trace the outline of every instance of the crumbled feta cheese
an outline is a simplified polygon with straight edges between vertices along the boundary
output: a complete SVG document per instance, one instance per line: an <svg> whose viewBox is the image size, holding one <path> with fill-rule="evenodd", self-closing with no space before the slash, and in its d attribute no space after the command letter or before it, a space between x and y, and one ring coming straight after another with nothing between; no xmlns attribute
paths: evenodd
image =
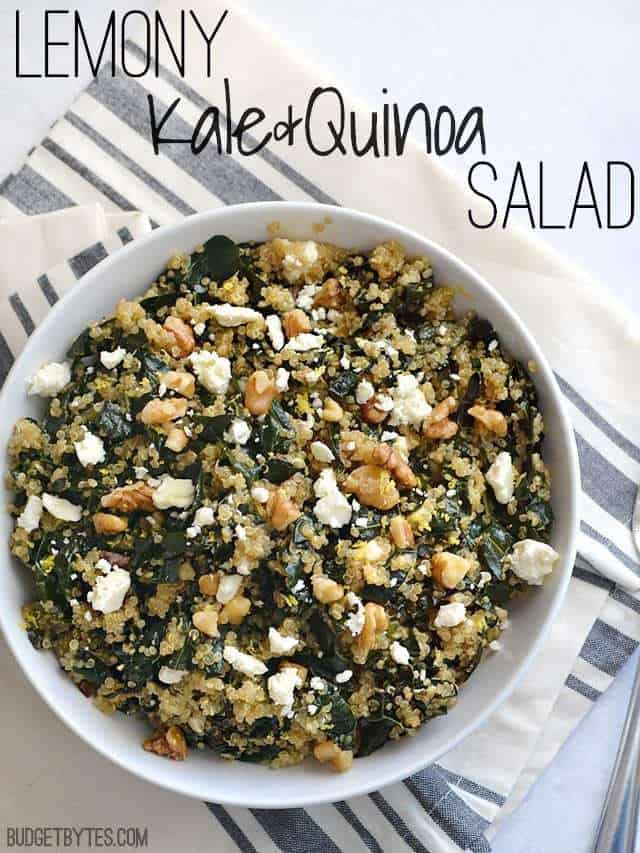
<svg viewBox="0 0 640 853"><path fill-rule="evenodd" d="M353 672L348 669L336 674L335 679L338 684L343 684L348 682L352 678Z"/></svg>
<svg viewBox="0 0 640 853"><path fill-rule="evenodd" d="M347 499L340 491L337 486L335 472L331 469L324 469L314 484L314 493L318 499L313 510L316 517L320 522L336 529L349 523L352 516L352 509Z"/></svg>
<svg viewBox="0 0 640 853"><path fill-rule="evenodd" d="M349 358L346 354L343 354L340 360L340 365L346 370L350 369L351 363L351 362Z"/></svg>
<svg viewBox="0 0 640 853"><path fill-rule="evenodd" d="M327 445L320 441L315 441L311 443L310 448L312 456L318 461L328 463L334 461L335 457L332 451Z"/></svg>
<svg viewBox="0 0 640 853"><path fill-rule="evenodd" d="M352 636L358 636L362 631L364 627L365 617L364 605L360 597L353 592L349 592L346 597L346 601L349 607L356 607L355 611L349 614L345 622L347 629L351 632Z"/></svg>
<svg viewBox="0 0 640 853"><path fill-rule="evenodd" d="M511 457L509 453L504 451L499 453L493 463L487 471L485 476L487 481L493 490L497 501L501 504L508 504L514 493L514 480Z"/></svg>
<svg viewBox="0 0 640 853"><path fill-rule="evenodd" d="M283 392L288 389L288 384L290 376L290 372L281 367L277 369L276 376L275 384L278 391Z"/></svg>
<svg viewBox="0 0 640 853"><path fill-rule="evenodd" d="M44 493L42 497L42 502L45 509L54 517L64 521L73 522L79 522L82 514L82 508L63 498Z"/></svg>
<svg viewBox="0 0 640 853"><path fill-rule="evenodd" d="M196 323L193 327L194 333L199 336L200 336L204 333L206 329L206 325L203 321Z"/></svg>
<svg viewBox="0 0 640 853"><path fill-rule="evenodd" d="M296 638L282 635L278 630L270 626L268 634L270 649L271 653L275 655L286 655L291 653L297 646L299 641Z"/></svg>
<svg viewBox="0 0 640 853"><path fill-rule="evenodd" d="M166 395L167 391L167 386L165 383L161 382L158 385L158 395L159 397L163 397Z"/></svg>
<svg viewBox="0 0 640 853"><path fill-rule="evenodd" d="M204 506L197 509L194 516L194 524L200 527L210 526L214 524L215 520L214 512L212 508L207 506Z"/></svg>
<svg viewBox="0 0 640 853"><path fill-rule="evenodd" d="M466 609L465 605L459 602L454 602L440 606L440 607L434 623L436 628L448 628L453 627L463 622L466 616Z"/></svg>
<svg viewBox="0 0 640 853"><path fill-rule="evenodd" d="M321 335L306 332L302 332L289 340L284 349L299 352L305 352L322 347L324 340Z"/></svg>
<svg viewBox="0 0 640 853"><path fill-rule="evenodd" d="M90 622L93 620L92 614L90 610L86 610L84 614L84 617L85 621Z"/></svg>
<svg viewBox="0 0 640 853"><path fill-rule="evenodd" d="M187 526L185 533L187 538L191 539L195 538L200 535L201 530L200 525L194 524L188 527Z"/></svg>
<svg viewBox="0 0 640 853"><path fill-rule="evenodd" d="M242 584L242 577L236 573L231 575L223 575L220 580L216 596L217 601L223 604L226 604L236 596Z"/></svg>
<svg viewBox="0 0 640 853"><path fill-rule="evenodd" d="M165 474L161 479L159 485L154 490L152 494L152 499L154 504L158 509L165 510L171 507L186 509L192 504L195 494L195 488L193 482L189 479L184 479L174 478Z"/></svg>
<svg viewBox="0 0 640 853"><path fill-rule="evenodd" d="M314 716L317 712L318 710L318 706L312 703L307 706L307 711L310 716Z"/></svg>
<svg viewBox="0 0 640 853"><path fill-rule="evenodd" d="M542 585L544 577L552 572L559 557L558 553L550 546L544 543L529 539L519 541L515 544L509 559L510 567L517 576L531 585Z"/></svg>
<svg viewBox="0 0 640 853"><path fill-rule="evenodd" d="M310 686L312 690L319 691L323 691L326 685L325 681L321 678L317 676L313 676L310 680Z"/></svg>
<svg viewBox="0 0 640 853"><path fill-rule="evenodd" d="M267 682L268 692L271 699L275 704L283 707L285 715L290 714L293 706L295 689L301 687L303 682L296 667L288 666L268 678Z"/></svg>
<svg viewBox="0 0 640 853"><path fill-rule="evenodd" d="M392 398L388 395L384 394L379 394L376 398L374 405L376 409L385 412L390 412L394 407L394 402Z"/></svg>
<svg viewBox="0 0 640 853"><path fill-rule="evenodd" d="M235 533L238 541L246 541L247 536L246 532L246 528L240 524L235 525Z"/></svg>
<svg viewBox="0 0 640 853"><path fill-rule="evenodd" d="M296 582L292 588L292 592L297 593L301 593L304 589L305 591L306 585L304 579L301 578Z"/></svg>
<svg viewBox="0 0 640 853"><path fill-rule="evenodd" d="M489 649L493 652L498 652L502 650L502 645L499 641L495 640L494 640L489 643Z"/></svg>
<svg viewBox="0 0 640 853"><path fill-rule="evenodd" d="M488 572L482 571L479 578L478 585L478 589L482 589L486 584L490 582L492 575Z"/></svg>
<svg viewBox="0 0 640 853"><path fill-rule="evenodd" d="M269 490L262 486L254 486L251 490L251 495L256 502L262 504L266 503L269 498Z"/></svg>
<svg viewBox="0 0 640 853"><path fill-rule="evenodd" d="M300 308L306 311L310 311L313 307L313 302L316 294L319 288L316 285L310 284L302 287L298 294L296 301L296 305Z"/></svg>
<svg viewBox="0 0 640 853"><path fill-rule="evenodd" d="M398 374L396 387L392 389L392 396L394 405L390 419L390 423L394 426L408 424L418 430L424 420L431 413L432 408L426 400L416 377L410 374Z"/></svg>
<svg viewBox="0 0 640 853"><path fill-rule="evenodd" d="M71 370L68 362L57 363L52 362L42 366L31 378L27 380L27 390L29 395L37 395L45 397L52 397L57 395L69 382L71 378Z"/></svg>
<svg viewBox="0 0 640 853"><path fill-rule="evenodd" d="M107 369L112 369L120 364L123 360L126 354L126 349L119 347L112 351L101 351L100 356L101 364Z"/></svg>
<svg viewBox="0 0 640 853"><path fill-rule="evenodd" d="M149 473L147 468L143 466L135 466L133 468L136 479L141 480Z"/></svg>
<svg viewBox="0 0 640 853"><path fill-rule="evenodd" d="M279 351L282 349L285 343L284 335L281 321L278 315L273 314L266 317L266 324L268 333L274 350Z"/></svg>
<svg viewBox="0 0 640 853"><path fill-rule="evenodd" d="M400 665L409 665L410 655L409 650L403 645L397 641L393 641L390 646L390 653L394 662Z"/></svg>
<svg viewBox="0 0 640 853"><path fill-rule="evenodd" d="M79 441L74 443L74 448L79 462L85 467L92 465L98 464L105 461L106 455L103 440L98 436L92 433L84 426L84 437Z"/></svg>
<svg viewBox="0 0 640 853"><path fill-rule="evenodd" d="M231 365L229 359L220 356L214 351L199 350L191 354L190 359L199 382L211 393L225 394L228 388L231 377Z"/></svg>
<svg viewBox="0 0 640 853"><path fill-rule="evenodd" d="M373 385L367 380L363 380L358 383L356 390L356 402L361 405L367 402L373 395L375 390Z"/></svg>
<svg viewBox="0 0 640 853"><path fill-rule="evenodd" d="M498 340L494 339L489 342L487 348L489 352L493 352L498 346Z"/></svg>
<svg viewBox="0 0 640 853"><path fill-rule="evenodd" d="M263 317L259 312L247 307L237 306L225 303L221 305L216 305L211 308L211 314L218 324L224 327L235 327L259 320Z"/></svg>
<svg viewBox="0 0 640 853"><path fill-rule="evenodd" d="M43 501L39 496L30 495L22 511L17 520L17 526L28 532L32 532L39 527L43 509Z"/></svg>
<svg viewBox="0 0 640 853"><path fill-rule="evenodd" d="M105 558L99 558L95 565L95 569L104 573L107 573L111 571L113 567L111 563Z"/></svg>
<svg viewBox="0 0 640 853"><path fill-rule="evenodd" d="M95 586L87 595L87 599L94 610L107 614L114 612L120 609L131 584L130 573L119 567L114 567L107 574L98 576L95 581Z"/></svg>
<svg viewBox="0 0 640 853"><path fill-rule="evenodd" d="M381 435L381 441L391 441L398 438L399 434L394 431L384 431Z"/></svg>
<svg viewBox="0 0 640 853"><path fill-rule="evenodd" d="M251 433L251 429L247 422L241 419L236 418L232 422L228 431L223 435L228 442L243 445L249 440Z"/></svg>
<svg viewBox="0 0 640 853"><path fill-rule="evenodd" d="M236 648L229 645L225 645L223 653L224 660L232 666L236 670L248 676L256 676L264 674L267 670L266 665L256 658L248 654L241 652Z"/></svg>
<svg viewBox="0 0 640 853"><path fill-rule="evenodd" d="M160 668L158 676L159 680L164 684L173 685L178 683L188 674L188 670L174 669L165 665Z"/></svg>

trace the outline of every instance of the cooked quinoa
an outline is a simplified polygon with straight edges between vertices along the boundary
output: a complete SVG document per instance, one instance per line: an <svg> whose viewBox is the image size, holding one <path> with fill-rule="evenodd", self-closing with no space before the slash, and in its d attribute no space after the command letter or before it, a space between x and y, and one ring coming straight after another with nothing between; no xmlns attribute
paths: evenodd
<svg viewBox="0 0 640 853"><path fill-rule="evenodd" d="M29 391L49 398L42 420L18 420L9 447L13 553L32 573L37 595L22 611L32 645L53 651L68 676L100 710L147 717L151 729L143 748L179 760L194 748L281 768L312 755L338 770L454 707L459 690L488 650L497 654L510 600L549 575L558 556L547 543L552 525L549 473L541 456L544 428L533 383L524 367L507 353L489 322L474 315L454 316L452 287L436 286L428 258L408 258L399 243L381 244L369 253L350 252L327 244L276 239L260 244L240 244L215 236L189 255L176 255L140 300L119 302L113 316L86 329L69 349L66 362L44 365L29 382Z"/></svg>

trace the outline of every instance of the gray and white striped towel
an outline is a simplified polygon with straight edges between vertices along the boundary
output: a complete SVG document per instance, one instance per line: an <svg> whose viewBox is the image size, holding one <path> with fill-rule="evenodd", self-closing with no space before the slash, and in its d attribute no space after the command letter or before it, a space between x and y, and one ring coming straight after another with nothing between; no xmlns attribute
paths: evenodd
<svg viewBox="0 0 640 853"><path fill-rule="evenodd" d="M368 796L311 810L249 811L209 804L220 849L306 851L370 850L417 851L490 850L490 841L505 815L515 808L576 725L609 685L640 641L639 567L629 530L635 492L640 476L640 387L634 374L640 351L639 324L583 271L519 231L478 231L467 225L467 191L435 161L411 146L400 159L317 158L302 144L289 148L275 142L256 156L218 155L210 148L193 157L186 146L166 145L156 157L149 142L146 96L150 92L165 107L179 97L171 129L186 139L205 106L224 103L220 78L196 73L193 63L187 80L168 71L138 79L101 74L1 188L0 255L11 251L20 217L96 203L110 216L138 210L146 212L152 225L164 225L198 210L244 201L278 199L332 202L364 209L407 224L461 255L499 289L528 323L556 370L577 434L584 494L579 554L565 606L544 649L524 683L487 725L435 765L403 782ZM238 104L259 104L278 119L288 103L303 105L314 87L327 77L309 69L237 9L232 7L216 57L217 65L231 80ZM5 288L0 316L0 370L3 375L48 306L92 265L148 225L134 215L128 225L120 222L99 239L48 271L39 269L17 287L0 266L0 286ZM209 0L189 3L213 28L223 8ZM140 63L140 48L132 41L127 48L129 70ZM182 5L176 0L162 4L166 20Z"/></svg>

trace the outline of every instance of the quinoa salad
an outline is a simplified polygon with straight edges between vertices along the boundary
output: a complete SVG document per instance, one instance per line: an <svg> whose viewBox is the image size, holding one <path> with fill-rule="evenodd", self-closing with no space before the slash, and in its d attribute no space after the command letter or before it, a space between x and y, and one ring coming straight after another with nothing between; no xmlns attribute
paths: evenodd
<svg viewBox="0 0 640 853"><path fill-rule="evenodd" d="M119 301L113 316L89 326L71 346L64 361L45 363L28 382L27 391L48 399L42 418L18 420L10 441L11 551L34 578L34 600L23 608L24 626L34 647L52 651L70 679L103 712L140 716L150 723L143 749L180 761L193 749L211 749L220 756L284 767L312 757L338 771L454 707L460 689L486 654L499 654L509 601L550 575L559 556L548 544L552 523L549 474L542 457L544 427L530 371L506 352L490 322L473 314L453 314L454 288L436 284L428 258L409 258L400 244L388 241L363 254L320 242L282 239L241 245L217 235L188 255L176 255L140 299Z"/></svg>

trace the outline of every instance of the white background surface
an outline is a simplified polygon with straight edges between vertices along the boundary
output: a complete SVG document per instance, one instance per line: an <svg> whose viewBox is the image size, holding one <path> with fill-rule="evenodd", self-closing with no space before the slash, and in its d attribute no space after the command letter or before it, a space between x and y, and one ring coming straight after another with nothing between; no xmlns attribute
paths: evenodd
<svg viewBox="0 0 640 853"><path fill-rule="evenodd" d="M381 88L388 87L390 99L406 106L422 100L432 108L448 103L458 115L474 104L484 106L488 153L500 176L496 199L506 197L515 161L523 161L531 177L530 196L537 201L537 163L545 163L545 208L549 222L566 222L583 160L590 161L596 191L602 199L604 168L607 160L633 161L640 137L640 115L636 108L640 58L636 47L640 30L640 7L632 0L614 0L606 5L590 0L540 0L535 4L512 4L504 0L461 0L454 4L410 0L378 5L368 0L323 0L323 4L286 0L273 3L247 0L243 3L287 42L296 43L312 60L332 70L349 89L379 108L382 102ZM184 845L184 832L173 824L175 797L130 778L108 765L65 730L18 675L5 650L0 655L0 683L21 685L3 703L20 710L14 738L3 749L5 781L0 803L0 824L63 823L69 797L86 812L88 823L149 825L151 836L166 841L175 833L176 849ZM494 842L495 853L584 853L590 849L630 689L631 671L618 678ZM44 134L89 79L28 80L15 78L15 5L3 0L0 12L0 177L17 167L26 153ZM573 231L545 231L543 237L592 271L631 308L640 313L637 256L638 224L621 231L598 230L591 215L584 212ZM20 0L23 20L22 57L24 69L39 70L42 56L42 9L53 6L40 0ZM191 849L204 849L209 816L200 804L180 802L181 821L192 820ZM76 0L88 30L96 36L105 19L104 5L93 0ZM41 742L43 766L23 767L21 744L35 738ZM75 777L68 785L58 785L56 766L73 750ZM99 762L100 778L112 781L108 791L83 790L81 780L89 778ZM103 4L110 9L151 8L149 0ZM446 158L448 166L463 173L473 159ZM33 790L33 799L26 802L25 791ZM19 784L8 782L16 774Z"/></svg>

